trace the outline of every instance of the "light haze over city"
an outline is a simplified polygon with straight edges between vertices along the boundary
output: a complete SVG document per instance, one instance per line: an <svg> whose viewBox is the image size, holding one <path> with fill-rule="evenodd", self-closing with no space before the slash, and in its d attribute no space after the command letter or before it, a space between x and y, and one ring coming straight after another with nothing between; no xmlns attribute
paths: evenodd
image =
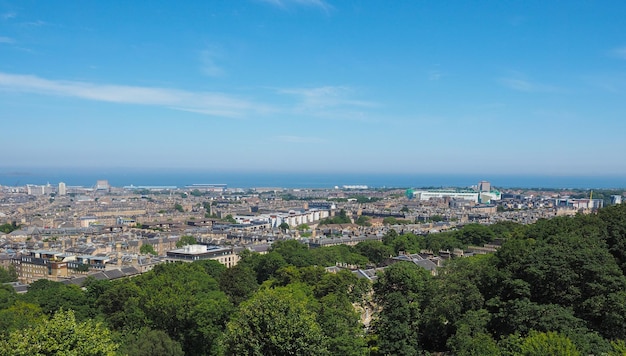
<svg viewBox="0 0 626 356"><path fill-rule="evenodd" d="M254 0L246 1L102 1L98 2L0 1L0 122L2 131L0 167L146 168L199 169L234 171L436 173L579 175L626 175L623 156L626 149L626 1L552 1L384 1Z"/></svg>

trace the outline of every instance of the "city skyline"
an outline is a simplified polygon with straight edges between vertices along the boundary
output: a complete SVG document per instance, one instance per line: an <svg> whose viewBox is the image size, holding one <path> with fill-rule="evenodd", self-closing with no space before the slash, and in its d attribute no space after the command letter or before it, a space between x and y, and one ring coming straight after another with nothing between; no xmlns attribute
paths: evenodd
<svg viewBox="0 0 626 356"><path fill-rule="evenodd" d="M626 62L626 4L616 1L596 3L582 1L503 3L346 2L315 0L252 0L213 3L197 2L130 3L121 1L90 4L0 1L0 122L6 134L0 142L0 167L40 167L170 169L201 169L223 171L461 174L608 175L626 176L621 155L625 152Z"/></svg>

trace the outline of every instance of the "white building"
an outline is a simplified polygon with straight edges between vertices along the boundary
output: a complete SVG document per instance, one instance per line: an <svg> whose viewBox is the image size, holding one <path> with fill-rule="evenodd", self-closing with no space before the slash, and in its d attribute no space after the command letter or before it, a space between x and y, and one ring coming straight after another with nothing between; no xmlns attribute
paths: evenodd
<svg viewBox="0 0 626 356"><path fill-rule="evenodd" d="M415 191L414 196L419 200L424 201L436 198L442 199L443 198L448 198L461 199L473 201L478 204L479 200L479 193L477 192L458 191L452 190L432 190L430 191Z"/></svg>
<svg viewBox="0 0 626 356"><path fill-rule="evenodd" d="M169 251L166 254L166 262L190 262L209 259L217 261L227 267L231 267L236 265L240 258L239 256L232 247L224 247L201 245L196 244L194 245L188 245L181 248Z"/></svg>
<svg viewBox="0 0 626 356"><path fill-rule="evenodd" d="M60 182L58 185L58 194L59 196L63 196L67 194L67 190L66 185L64 182Z"/></svg>

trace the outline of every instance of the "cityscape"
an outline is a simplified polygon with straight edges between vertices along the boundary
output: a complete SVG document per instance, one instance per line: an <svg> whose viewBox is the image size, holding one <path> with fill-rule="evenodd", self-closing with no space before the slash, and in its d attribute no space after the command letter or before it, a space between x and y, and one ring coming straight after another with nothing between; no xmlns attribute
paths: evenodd
<svg viewBox="0 0 626 356"><path fill-rule="evenodd" d="M626 356L626 52L626 1L382 1L378 0L80 1L0 0L0 356L61 355L110 356L471 356Z"/></svg>
<svg viewBox="0 0 626 356"><path fill-rule="evenodd" d="M16 227L12 232L0 234L0 260L4 267L14 266L20 283L15 287L23 291L27 284L42 278L67 283L82 284L87 276L97 274L103 278L119 278L149 271L158 263L212 259L228 267L235 266L243 249L265 254L275 240L296 240L310 248L342 244L353 245L369 240L381 241L384 234L391 230L424 235L459 229L468 224L492 224L504 221L530 225L540 219L594 212L605 205L621 204L625 190L614 190L613 194L593 197L593 190L540 190L502 189L494 187L486 180L464 188L428 189L370 188L364 185L350 185L336 186L332 189L230 188L225 184L194 184L182 187L170 186L111 186L107 180L97 180L91 187L69 186L62 182L52 185L0 186L0 215L5 223ZM193 250L184 250L179 242L183 236L191 236L197 244ZM469 246L463 253L483 253L491 250L482 246ZM340 223L331 222L341 212L348 218ZM446 251L428 251L438 258Z"/></svg>

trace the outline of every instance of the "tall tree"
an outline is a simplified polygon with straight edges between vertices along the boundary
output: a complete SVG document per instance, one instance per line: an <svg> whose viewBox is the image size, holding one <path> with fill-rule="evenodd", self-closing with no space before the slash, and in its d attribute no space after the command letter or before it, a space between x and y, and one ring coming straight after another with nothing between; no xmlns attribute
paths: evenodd
<svg viewBox="0 0 626 356"><path fill-rule="evenodd" d="M315 315L311 310L309 305L311 302L305 293L292 286L260 290L249 300L241 304L239 310L227 326L223 341L224 350L226 355L253 355L257 356L268 355L328 355L327 342L317 321Z"/></svg>
<svg viewBox="0 0 626 356"><path fill-rule="evenodd" d="M89 320L82 322L77 322L73 311L57 311L50 320L45 319L29 328L15 331L11 333L6 341L0 341L0 354L7 355L25 356L38 355L60 355L77 356L82 355L105 356L114 356L118 345L112 341L110 331L100 323Z"/></svg>
<svg viewBox="0 0 626 356"><path fill-rule="evenodd" d="M147 328L143 328L136 332L127 334L120 347L119 353L123 355L144 356L184 356L184 353L180 344L172 339L164 332L160 330L154 330Z"/></svg>
<svg viewBox="0 0 626 356"><path fill-rule="evenodd" d="M184 235L180 237L179 241L176 242L176 246L179 248L183 247L183 246L196 244L197 242L196 238L192 236L188 235Z"/></svg>
<svg viewBox="0 0 626 356"><path fill-rule="evenodd" d="M234 305L237 305L246 300L259 288L256 277L256 273L249 267L236 265L233 267L225 270L221 275L219 279L219 284L220 288L229 298Z"/></svg>
<svg viewBox="0 0 626 356"><path fill-rule="evenodd" d="M392 265L385 270L374 285L375 299L381 309L373 327L379 339L378 349L382 355L417 355L422 349L419 342L419 326L422 315L422 306L429 293L429 285L430 273L410 262L401 262Z"/></svg>
<svg viewBox="0 0 626 356"><path fill-rule="evenodd" d="M280 254L284 259L287 263L293 265L297 267L302 267L309 266L314 264L314 260L310 250L309 250L308 246L296 240L288 240L286 241L279 241L272 244L271 251Z"/></svg>
<svg viewBox="0 0 626 356"><path fill-rule="evenodd" d="M521 346L521 355L526 356L568 355L571 356L580 356L581 354L572 341L567 337L561 334L554 332L540 332L532 331L524 340Z"/></svg>
<svg viewBox="0 0 626 356"><path fill-rule="evenodd" d="M15 282L18 280L18 276L15 267L12 265L6 268L1 266L0 267L0 283Z"/></svg>

